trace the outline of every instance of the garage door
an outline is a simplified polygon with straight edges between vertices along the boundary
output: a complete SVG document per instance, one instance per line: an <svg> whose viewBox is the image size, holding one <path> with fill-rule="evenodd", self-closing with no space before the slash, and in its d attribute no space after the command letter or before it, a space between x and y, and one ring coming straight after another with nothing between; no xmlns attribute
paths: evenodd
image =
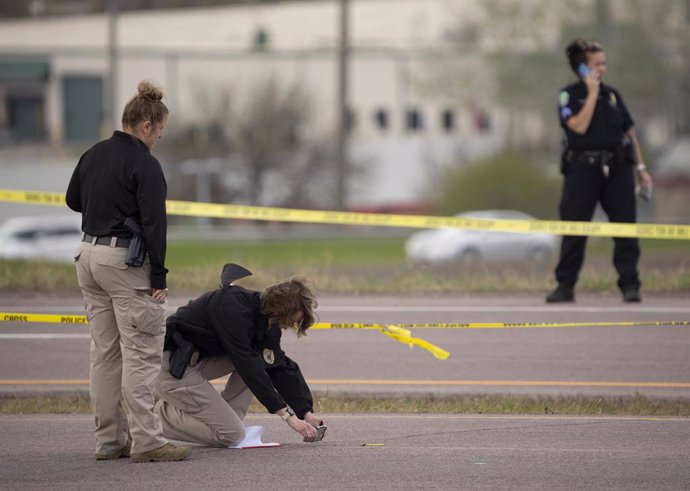
<svg viewBox="0 0 690 491"><path fill-rule="evenodd" d="M68 76L63 78L65 140L72 141L98 140L101 136L101 127L104 115L103 102L103 81L101 77Z"/></svg>

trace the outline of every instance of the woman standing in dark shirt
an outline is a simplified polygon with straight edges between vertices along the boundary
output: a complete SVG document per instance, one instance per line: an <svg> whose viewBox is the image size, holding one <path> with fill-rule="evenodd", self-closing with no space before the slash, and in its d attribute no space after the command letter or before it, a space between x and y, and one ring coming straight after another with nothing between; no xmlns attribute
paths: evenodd
<svg viewBox="0 0 690 491"><path fill-rule="evenodd" d="M153 411L154 397L151 386L160 368L165 329L163 305L167 297L165 260L166 246L166 184L160 164L150 151L162 136L168 115L161 89L143 80L138 86L138 93L127 103L122 116L123 131L115 131L112 137L93 146L79 160L69 184L66 199L69 207L82 214L83 239L75 259L79 284L84 295L92 340L90 354L90 394L95 413L96 460L109 460L129 456L135 462L182 460L189 455L189 449L169 443L163 436L161 421ZM124 223L130 218L141 226L141 237L148 251L140 268L127 263L127 255L132 233Z"/></svg>

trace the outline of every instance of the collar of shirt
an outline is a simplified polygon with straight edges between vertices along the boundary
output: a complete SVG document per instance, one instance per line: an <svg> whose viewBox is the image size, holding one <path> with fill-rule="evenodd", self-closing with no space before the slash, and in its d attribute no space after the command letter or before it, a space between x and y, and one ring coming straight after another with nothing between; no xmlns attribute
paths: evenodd
<svg viewBox="0 0 690 491"><path fill-rule="evenodd" d="M145 143L135 136L125 132L117 130L115 130L111 138L121 141L126 142L144 150L150 153L150 149L146 145Z"/></svg>

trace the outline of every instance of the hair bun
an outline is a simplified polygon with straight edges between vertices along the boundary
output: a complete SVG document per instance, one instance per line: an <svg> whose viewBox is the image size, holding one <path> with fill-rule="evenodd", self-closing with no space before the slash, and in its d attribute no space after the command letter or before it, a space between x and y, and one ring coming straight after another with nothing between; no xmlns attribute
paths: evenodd
<svg viewBox="0 0 690 491"><path fill-rule="evenodd" d="M137 88L138 92L138 96L146 99L152 102L158 102L162 100L164 96L163 90L151 82L147 80L143 80L139 82Z"/></svg>
<svg viewBox="0 0 690 491"><path fill-rule="evenodd" d="M579 38L572 41L566 48L566 55L569 59L586 51L587 46L587 42L580 38Z"/></svg>

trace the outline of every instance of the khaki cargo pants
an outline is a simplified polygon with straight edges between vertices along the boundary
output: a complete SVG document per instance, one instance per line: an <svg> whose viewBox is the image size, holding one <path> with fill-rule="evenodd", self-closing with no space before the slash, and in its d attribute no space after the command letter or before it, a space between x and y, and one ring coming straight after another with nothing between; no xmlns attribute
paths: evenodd
<svg viewBox="0 0 690 491"><path fill-rule="evenodd" d="M160 419L153 413L154 397L152 385L159 372L165 331L165 307L150 296L150 265L147 259L143 267L130 267L125 264L127 249L82 242L75 260L79 284L84 296L91 335L90 362L90 395L95 414L96 453L105 454L114 453L125 444L128 428L132 439L132 453L139 453L162 447L168 441L163 437Z"/></svg>
<svg viewBox="0 0 690 491"><path fill-rule="evenodd" d="M170 352L166 351L163 356L161 371L155 385L159 400L154 408L163 423L164 436L171 439L217 447L225 447L237 444L245 437L243 420L254 396L237 372L229 357L225 356L203 358L196 366L187 368L182 379L177 379L169 373ZM219 393L210 381L226 375L230 375L223 391Z"/></svg>

